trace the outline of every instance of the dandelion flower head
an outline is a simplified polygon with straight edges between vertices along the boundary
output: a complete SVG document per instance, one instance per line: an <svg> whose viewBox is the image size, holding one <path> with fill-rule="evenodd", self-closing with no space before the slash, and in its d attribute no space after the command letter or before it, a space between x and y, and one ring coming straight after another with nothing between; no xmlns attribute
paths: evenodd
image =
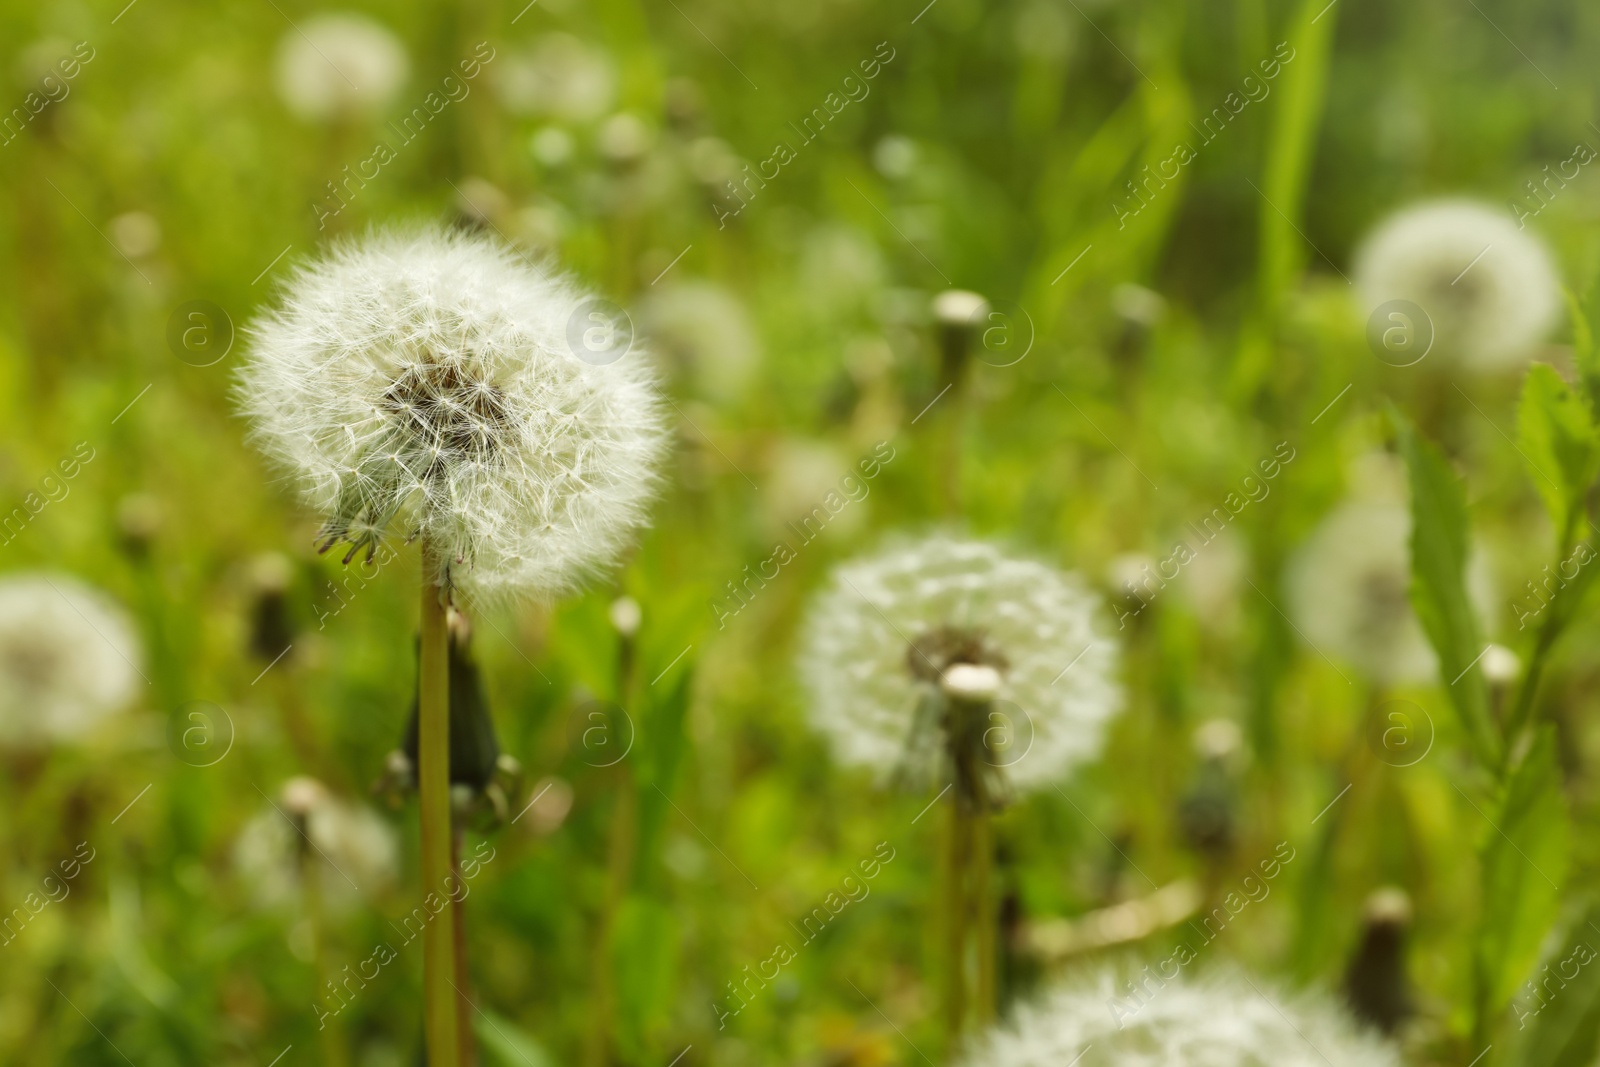
<svg viewBox="0 0 1600 1067"><path fill-rule="evenodd" d="M65 574L19 573L0 579L0 743L24 746L83 739L106 719L129 704L140 684L141 645L131 621L121 607L104 594Z"/></svg>
<svg viewBox="0 0 1600 1067"><path fill-rule="evenodd" d="M1479 372L1518 367L1552 327L1562 305L1561 284L1546 247L1502 210L1469 200L1438 200L1413 206L1388 217L1366 238L1355 257L1355 281L1366 315L1393 299L1409 300L1423 309L1435 332L1430 351Z"/></svg>
<svg viewBox="0 0 1600 1067"><path fill-rule="evenodd" d="M921 540L896 543L877 555L840 565L808 614L801 641L800 672L816 727L829 738L843 763L878 767L881 777L890 777L910 760L924 765L910 768L925 775L938 753L918 748L914 738L918 710L954 667L990 667L999 677L994 709L1004 736L995 761L1014 787L1040 787L1099 754L1106 722L1121 706L1121 689L1115 678L1118 646L1103 631L1098 602L1079 577L1034 560L1012 556L993 544L940 534Z"/></svg>
<svg viewBox="0 0 1600 1067"><path fill-rule="evenodd" d="M982 1036L959 1062L959 1067L1169 1067L1398 1067L1398 1056L1380 1038L1359 1029L1337 1005L1320 996L1287 997L1237 971L1221 970L1199 980L1150 981L1133 987L1112 967L1071 979L1033 1003L1020 1007L1009 1023Z"/></svg>
<svg viewBox="0 0 1600 1067"><path fill-rule="evenodd" d="M409 63L404 46L397 36L379 22L357 13L331 13L312 16L284 34L278 49L276 73L278 91L287 106L303 119L322 120L349 114L376 112L392 100L409 75Z"/></svg>
<svg viewBox="0 0 1600 1067"><path fill-rule="evenodd" d="M605 317L604 306L561 277L541 272L486 236L425 229L416 233L384 233L343 245L293 275L281 306L258 320L234 392L260 449L296 477L308 502L328 517L324 540L371 554L390 528L432 541L442 558L441 580L480 600L526 595L546 600L572 591L619 555L643 520L666 439L654 378L642 351Z"/></svg>

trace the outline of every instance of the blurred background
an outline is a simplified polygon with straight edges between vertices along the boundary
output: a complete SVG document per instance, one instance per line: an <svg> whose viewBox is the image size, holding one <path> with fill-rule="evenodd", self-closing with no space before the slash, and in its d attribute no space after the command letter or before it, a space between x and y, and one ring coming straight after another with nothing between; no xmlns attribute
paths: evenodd
<svg viewBox="0 0 1600 1067"><path fill-rule="evenodd" d="M1325 648L1294 607L1406 612L1404 578L1350 608L1306 578L1306 552L1359 551L1323 521L1354 499L1407 502L1389 411L1409 413L1466 474L1486 637L1526 656L1525 605L1556 540L1513 434L1523 362L1473 375L1382 357L1351 279L1360 239L1391 212L1428 197L1472 196L1543 242L1565 287L1586 290L1596 262L1594 156L1600 8L1561 2L954 0L786 5L700 0L318 6L65 0L0 6L0 566L5 707L0 756L0 909L0 1061L39 1064L419 1063L421 958L400 923L415 905L415 803L386 785L414 697L415 546L347 567L314 551L317 520L246 444L228 392L249 322L295 263L372 226L432 220L483 229L607 296L662 369L677 440L653 526L612 582L571 601L479 618L472 641L507 773L466 848L483 861L464 902L480 1056L498 1064L913 1064L942 1059L931 915L941 832L927 793L877 789L870 773L838 768L807 721L792 661L796 622L829 568L897 531L955 527L1078 572L1103 595L1128 697L1098 763L1009 807L996 825L1007 998L1107 951L1150 965L1170 955L1180 921L1291 855L1206 951L1291 983L1341 990L1363 965L1404 981L1381 1003L1415 1063L1469 1063L1482 815L1460 732L1437 677ZM1557 650L1544 682L1572 823L1563 889L1593 880L1595 628L1585 617ZM735 1017L721 1014L735 985L871 857L880 874ZM949 289L979 293L988 307L956 380L934 298ZM793 529L872 456L893 456L808 540ZM106 645L51 673L50 628L94 622ZM1218 506L1235 516L1175 578L1148 579ZM1570 329L1559 322L1530 356L1568 368ZM342 857L335 874L286 832L297 820ZM782 541L797 549L774 579L748 580ZM97 699L118 709L86 725L69 711ZM624 595L639 605L635 636L613 608ZM1136 922L1105 923L1106 909L1132 901Z"/></svg>

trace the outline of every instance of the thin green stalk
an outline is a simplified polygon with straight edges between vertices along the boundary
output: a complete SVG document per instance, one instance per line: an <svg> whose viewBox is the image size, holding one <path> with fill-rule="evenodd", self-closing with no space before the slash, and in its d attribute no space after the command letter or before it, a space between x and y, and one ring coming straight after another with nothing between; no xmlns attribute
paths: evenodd
<svg viewBox="0 0 1600 1067"><path fill-rule="evenodd" d="M1505 722L1504 739L1497 775L1502 782L1509 773L1513 757L1522 735L1531 722L1537 689L1550 652L1565 626L1567 618L1554 595L1536 635L1534 648ZM1575 509L1565 522L1556 559L1557 568L1570 557L1576 543L1576 521L1581 513Z"/></svg>
<svg viewBox="0 0 1600 1067"><path fill-rule="evenodd" d="M322 996L326 985L331 984L332 970L328 962L325 921L321 890L320 871L303 844L300 850L300 871L306 918L311 932L313 960L318 994ZM343 1026L331 1012L322 1022L322 1042L324 1061L329 1067L347 1067L350 1061ZM302 828L302 841L308 841Z"/></svg>
<svg viewBox="0 0 1600 1067"><path fill-rule="evenodd" d="M457 1033L461 1067L474 1067L477 1061L471 1023L472 1010L470 972L468 968L465 917L465 895L461 900L452 902L451 909L455 916L452 944L453 967L457 1012ZM451 867L457 887L464 884L460 868L460 861L463 833L458 827L452 834Z"/></svg>
<svg viewBox="0 0 1600 1067"><path fill-rule="evenodd" d="M980 805L972 818L972 901L976 931L977 975L974 1010L977 1025L986 1026L993 1022L997 1007L998 918L993 889L993 853L992 820L980 782L979 794Z"/></svg>
<svg viewBox="0 0 1600 1067"><path fill-rule="evenodd" d="M585 1052L585 1062L591 1067L603 1067L608 1060L611 1036L615 1028L616 1004L614 965L614 947L617 918L626 895L636 843L637 794L628 765L625 761L616 767L615 798L610 830L606 894L603 902L595 947L596 975L591 1029Z"/></svg>
<svg viewBox="0 0 1600 1067"><path fill-rule="evenodd" d="M952 790L947 831L944 878L944 926L946 963L945 974L944 1008L947 1056L954 1056L963 1030L966 1010L965 993L966 898L964 876L967 863L967 820L962 811L958 788Z"/></svg>
<svg viewBox="0 0 1600 1067"><path fill-rule="evenodd" d="M448 633L443 591L436 582L441 569L436 549L424 538L422 549L421 632L420 644L418 778L421 833L421 868L424 894L446 894L446 905L424 929L424 997L426 1041L429 1067L460 1067L457 1037L456 993L453 982L455 913L447 898L447 880L451 873L451 821L449 767Z"/></svg>

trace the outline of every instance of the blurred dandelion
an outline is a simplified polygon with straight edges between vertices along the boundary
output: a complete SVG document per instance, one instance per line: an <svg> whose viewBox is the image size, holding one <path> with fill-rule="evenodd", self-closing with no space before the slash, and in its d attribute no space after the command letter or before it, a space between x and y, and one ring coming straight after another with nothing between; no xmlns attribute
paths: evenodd
<svg viewBox="0 0 1600 1067"><path fill-rule="evenodd" d="M276 67L277 89L285 104L301 118L319 121L380 112L394 97L409 76L409 63L404 45L394 33L372 18L357 13L328 13L310 17L284 35L279 45Z"/></svg>
<svg viewBox="0 0 1600 1067"><path fill-rule="evenodd" d="M1326 516L1289 560L1285 576L1288 612L1295 625L1313 648L1351 664L1380 685L1389 685L1429 681L1435 675L1437 659L1410 605L1410 513L1406 505L1378 497L1357 497L1346 501ZM1480 608L1489 601L1489 579L1483 559L1475 555L1468 563L1469 591Z"/></svg>
<svg viewBox="0 0 1600 1067"><path fill-rule="evenodd" d="M234 866L261 907L278 907L297 902L305 879L315 879L320 900L331 915L349 915L366 899L373 899L394 886L398 876L399 848L395 830L375 811L336 796L318 780L298 776L284 783L274 803L247 823L234 843Z"/></svg>
<svg viewBox="0 0 1600 1067"><path fill-rule="evenodd" d="M738 299L724 287L702 281L687 281L654 291L640 305L640 320L654 347L682 373L693 393L711 400L726 403L738 402L749 386L761 362L761 348L751 319Z"/></svg>
<svg viewBox="0 0 1600 1067"><path fill-rule="evenodd" d="M0 579L0 743L24 748L86 739L103 721L128 705L133 697L144 652L127 613L106 595L70 576L57 573L19 573Z"/></svg>
<svg viewBox="0 0 1600 1067"><path fill-rule="evenodd" d="M1552 327L1562 304L1560 279L1544 245L1501 210L1469 200L1437 200L1407 208L1385 219L1363 242L1355 257L1355 283L1366 314L1391 300L1412 300L1425 311L1435 330L1432 350L1470 370L1485 372L1517 367Z"/></svg>
<svg viewBox="0 0 1600 1067"><path fill-rule="evenodd" d="M582 123L595 121L610 110L616 94L616 72L606 52L591 47L575 36L563 33L551 33L541 37L526 51L509 56L496 72L495 85L505 106L514 113L540 115L569 122Z"/></svg>
<svg viewBox="0 0 1600 1067"><path fill-rule="evenodd" d="M1398 1055L1376 1036L1363 1032L1332 1002L1319 996L1287 997L1237 971L1225 970L1196 981L1147 978L1139 987L1124 981L1114 967L1080 975L1018 1011L1010 1023L985 1035L960 1061L960 1067L1162 1067L1397 1067Z"/></svg>

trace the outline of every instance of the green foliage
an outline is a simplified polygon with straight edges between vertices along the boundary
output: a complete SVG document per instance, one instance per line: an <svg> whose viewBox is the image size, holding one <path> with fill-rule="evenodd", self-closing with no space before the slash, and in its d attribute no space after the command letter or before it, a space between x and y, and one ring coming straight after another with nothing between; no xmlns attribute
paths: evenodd
<svg viewBox="0 0 1600 1067"><path fill-rule="evenodd" d="M1582 518L1585 496L1600 470L1600 432L1595 427L1589 403L1549 365L1535 364L1530 368L1523 387L1518 416L1519 442L1528 462L1532 476L1559 534L1563 555L1570 546L1573 531Z"/></svg>
<svg viewBox="0 0 1600 1067"><path fill-rule="evenodd" d="M1546 726L1539 731L1530 751L1512 772L1504 788L1502 800L1486 813L1488 842L1483 852L1483 923L1477 940L1474 964L1480 977L1480 1013L1492 1014L1502 1009L1525 980L1540 952L1541 942L1559 912L1561 885L1567 873L1569 823L1556 756L1555 730Z"/></svg>
<svg viewBox="0 0 1600 1067"><path fill-rule="evenodd" d="M473 1018L474 1033L494 1067L554 1067L555 1062L540 1043L510 1020L491 1010L480 1008L475 1011Z"/></svg>
<svg viewBox="0 0 1600 1067"><path fill-rule="evenodd" d="M1600 975L1595 944L1600 941L1600 905L1585 905L1550 943L1553 947L1544 968L1533 971L1511 1008L1518 1027L1512 1034L1512 1050L1505 1061L1515 1067L1592 1067L1600 1040Z"/></svg>
<svg viewBox="0 0 1600 1067"><path fill-rule="evenodd" d="M1477 664L1484 647L1465 581L1469 549L1469 527L1464 488L1442 453L1418 434L1405 418L1397 416L1401 447L1409 473L1412 497L1412 530L1410 548L1412 571L1411 599L1416 613L1438 657L1441 683L1478 758L1489 766L1499 762L1499 743L1489 716L1487 687Z"/></svg>

